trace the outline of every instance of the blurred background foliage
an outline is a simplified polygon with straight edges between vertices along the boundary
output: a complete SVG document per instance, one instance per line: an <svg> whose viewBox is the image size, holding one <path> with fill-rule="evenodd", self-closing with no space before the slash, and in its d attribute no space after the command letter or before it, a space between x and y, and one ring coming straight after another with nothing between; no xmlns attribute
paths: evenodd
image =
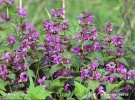
<svg viewBox="0 0 135 100"><path fill-rule="evenodd" d="M77 28L77 19L82 11L86 10L90 13L93 13L95 16L94 21L95 19L94 25L95 23L96 28L102 32L104 32L104 30L105 26L108 21L112 22L115 29L113 33L114 34L120 34L124 36L124 42L128 44L130 44L133 40L134 42L135 22L135 0L65 0L66 12L66 18L68 18L70 23L70 30L71 28L70 34L73 34L77 32L76 30ZM22 0L23 2L23 7L27 8L27 19L33 23L36 27L38 29L41 31L43 29L43 25L44 21L45 20L49 18L47 12L47 10L50 14L50 9L53 8L61 8L62 6L62 0ZM7 37L12 31L13 33L13 29L9 23L4 23L4 27L3 25L0 25L4 30L5 31L0 31L0 41L1 41ZM16 18L16 14L17 12L16 8L19 8L19 0L15 0L15 4L9 9L10 16L13 16L13 18ZM2 11L6 11L6 10L3 5L0 5L0 14Z"/></svg>

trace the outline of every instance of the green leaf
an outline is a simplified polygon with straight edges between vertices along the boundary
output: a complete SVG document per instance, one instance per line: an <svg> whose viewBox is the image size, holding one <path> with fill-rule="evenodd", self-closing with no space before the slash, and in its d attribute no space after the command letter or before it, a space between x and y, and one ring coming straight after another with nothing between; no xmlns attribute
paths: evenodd
<svg viewBox="0 0 135 100"><path fill-rule="evenodd" d="M83 85L76 81L74 81L75 87L75 95L79 98L77 99L81 99L87 92L86 86L85 88Z"/></svg>
<svg viewBox="0 0 135 100"><path fill-rule="evenodd" d="M29 56L26 58L25 59L28 65L29 66L34 63L33 59Z"/></svg>
<svg viewBox="0 0 135 100"><path fill-rule="evenodd" d="M108 82L106 86L107 93L108 93L117 88L118 88L122 87L125 82L123 80L118 83L114 83L112 84Z"/></svg>
<svg viewBox="0 0 135 100"><path fill-rule="evenodd" d="M7 81L3 81L1 78L0 80L0 90L5 90L6 92L5 86L10 83Z"/></svg>
<svg viewBox="0 0 135 100"><path fill-rule="evenodd" d="M112 84L108 82L106 86L106 92L109 93L117 87L117 84Z"/></svg>
<svg viewBox="0 0 135 100"><path fill-rule="evenodd" d="M83 79L79 76L77 77L75 77L74 80L80 82L82 82Z"/></svg>
<svg viewBox="0 0 135 100"><path fill-rule="evenodd" d="M117 88L122 87L125 83L125 81L124 80L120 81L117 85Z"/></svg>
<svg viewBox="0 0 135 100"><path fill-rule="evenodd" d="M108 61L114 58L114 56L106 56L108 57L104 57L104 61Z"/></svg>
<svg viewBox="0 0 135 100"><path fill-rule="evenodd" d="M120 96L116 96L116 100L122 100L124 99Z"/></svg>
<svg viewBox="0 0 135 100"><path fill-rule="evenodd" d="M29 88L33 88L34 87L34 83L32 77L31 72L28 65L27 60L24 58L25 63L27 68L28 74L30 80L30 84Z"/></svg>
<svg viewBox="0 0 135 100"><path fill-rule="evenodd" d="M6 85L0 84L0 90L2 90L6 91L5 86Z"/></svg>
<svg viewBox="0 0 135 100"><path fill-rule="evenodd" d="M119 73L113 73L113 76L121 78L123 77L121 73L117 74Z"/></svg>
<svg viewBox="0 0 135 100"><path fill-rule="evenodd" d="M60 55L65 58L70 58L72 57L67 54L71 54L67 51L65 51L60 54Z"/></svg>
<svg viewBox="0 0 135 100"><path fill-rule="evenodd" d="M32 77L36 77L33 71L34 70L30 70L29 68L29 74L28 73L28 71L24 72L28 75L32 75L30 76Z"/></svg>
<svg viewBox="0 0 135 100"><path fill-rule="evenodd" d="M15 78L15 74L9 74L5 77L7 77L14 80Z"/></svg>
<svg viewBox="0 0 135 100"><path fill-rule="evenodd" d="M51 83L50 90L58 94L62 93L62 90L63 92L65 82L63 81L61 81L57 79L53 80Z"/></svg>
<svg viewBox="0 0 135 100"><path fill-rule="evenodd" d="M95 89L99 87L100 83L100 82L92 80L89 80L88 83L88 89L92 89L90 90L95 91ZM94 84L94 85L93 86L93 84Z"/></svg>
<svg viewBox="0 0 135 100"><path fill-rule="evenodd" d="M134 80L130 79L131 80L126 80L126 83L133 84L134 84Z"/></svg>
<svg viewBox="0 0 135 100"><path fill-rule="evenodd" d="M99 60L100 60L100 61L104 66L104 59L102 55L99 51L96 51L95 54L96 59Z"/></svg>
<svg viewBox="0 0 135 100"><path fill-rule="evenodd" d="M128 48L133 52L135 53L135 46L129 46Z"/></svg>
<svg viewBox="0 0 135 100"><path fill-rule="evenodd" d="M82 42L74 42L72 46L72 49L82 44L80 43Z"/></svg>
<svg viewBox="0 0 135 100"><path fill-rule="evenodd" d="M92 41L88 40L87 40L83 42L82 45L83 46L88 45L94 43Z"/></svg>
<svg viewBox="0 0 135 100"><path fill-rule="evenodd" d="M119 62L120 62L126 65L126 66L130 66L129 65L125 58L117 58L116 61Z"/></svg>
<svg viewBox="0 0 135 100"><path fill-rule="evenodd" d="M1 27L0 26L0 31L4 31L5 30Z"/></svg>
<svg viewBox="0 0 135 100"><path fill-rule="evenodd" d="M46 74L44 75L48 78L51 77L50 72L50 68L44 67L43 69L42 67L42 71Z"/></svg>
<svg viewBox="0 0 135 100"><path fill-rule="evenodd" d="M21 47L21 44L18 42L16 42L13 46L13 50L15 50Z"/></svg>
<svg viewBox="0 0 135 100"><path fill-rule="evenodd" d="M29 98L26 96L28 95L21 91L17 91L19 92L14 92L7 94L5 94L5 97L8 99L13 100L11 99L15 100L26 99L28 100Z"/></svg>
<svg viewBox="0 0 135 100"><path fill-rule="evenodd" d="M78 56L73 54L71 58L71 63L73 67L75 67L80 66L83 62Z"/></svg>
<svg viewBox="0 0 135 100"><path fill-rule="evenodd" d="M46 99L47 96L51 96L50 95L52 92L46 90L45 87L46 86L36 86L38 87L29 88L27 91L27 93L30 99L36 99L34 100L39 99Z"/></svg>
<svg viewBox="0 0 135 100"><path fill-rule="evenodd" d="M6 94L3 90L0 90L0 94L3 96Z"/></svg>
<svg viewBox="0 0 135 100"><path fill-rule="evenodd" d="M16 93L11 93L6 95L5 95L7 99L12 100L18 100L23 99Z"/></svg>
<svg viewBox="0 0 135 100"><path fill-rule="evenodd" d="M76 89L74 89L69 96L69 98L72 98L73 94L74 96L75 90Z"/></svg>
<svg viewBox="0 0 135 100"><path fill-rule="evenodd" d="M62 68L62 66L55 64L57 65L53 65L50 70L50 76L51 76L58 70Z"/></svg>
<svg viewBox="0 0 135 100"><path fill-rule="evenodd" d="M88 98L93 96L94 95L90 92L89 92L80 99L82 100L88 100Z"/></svg>

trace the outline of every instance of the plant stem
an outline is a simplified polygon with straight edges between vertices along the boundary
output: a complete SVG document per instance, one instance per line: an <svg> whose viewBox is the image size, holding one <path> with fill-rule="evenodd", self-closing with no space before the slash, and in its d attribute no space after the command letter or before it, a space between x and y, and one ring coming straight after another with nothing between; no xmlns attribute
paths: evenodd
<svg viewBox="0 0 135 100"><path fill-rule="evenodd" d="M34 83L36 83L36 79L38 75L38 68L36 72L36 77L34 81Z"/></svg>
<svg viewBox="0 0 135 100"><path fill-rule="evenodd" d="M62 7L65 8L65 0L62 0ZM65 19L65 9L64 12L63 19Z"/></svg>
<svg viewBox="0 0 135 100"><path fill-rule="evenodd" d="M7 9L7 18L9 18L9 12L8 5L6 11Z"/></svg>
<svg viewBox="0 0 135 100"><path fill-rule="evenodd" d="M22 8L22 0L20 0L20 8Z"/></svg>
<svg viewBox="0 0 135 100"><path fill-rule="evenodd" d="M9 84L8 84L10 91L11 94L12 92L12 90Z"/></svg>

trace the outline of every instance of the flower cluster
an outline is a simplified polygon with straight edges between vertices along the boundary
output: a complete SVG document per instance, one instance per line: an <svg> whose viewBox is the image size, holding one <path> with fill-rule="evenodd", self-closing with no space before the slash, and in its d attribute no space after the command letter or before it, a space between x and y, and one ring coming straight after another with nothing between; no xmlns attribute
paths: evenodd
<svg viewBox="0 0 135 100"><path fill-rule="evenodd" d="M13 4L14 2L14 0L6 0L8 1L4 0L1 0L0 3L1 4L7 5L8 7L9 4Z"/></svg>

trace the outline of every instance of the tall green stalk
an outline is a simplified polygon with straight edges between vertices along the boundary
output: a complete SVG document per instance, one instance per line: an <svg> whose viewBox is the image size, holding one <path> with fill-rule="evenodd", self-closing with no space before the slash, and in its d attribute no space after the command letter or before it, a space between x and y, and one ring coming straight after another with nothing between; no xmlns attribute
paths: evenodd
<svg viewBox="0 0 135 100"><path fill-rule="evenodd" d="M65 0L63 0L62 3L62 7L65 8ZM65 19L65 9L64 12L63 19Z"/></svg>
<svg viewBox="0 0 135 100"><path fill-rule="evenodd" d="M8 5L6 10L7 16L8 19L9 17L9 12Z"/></svg>
<svg viewBox="0 0 135 100"><path fill-rule="evenodd" d="M20 0L20 8L22 8L22 0Z"/></svg>

